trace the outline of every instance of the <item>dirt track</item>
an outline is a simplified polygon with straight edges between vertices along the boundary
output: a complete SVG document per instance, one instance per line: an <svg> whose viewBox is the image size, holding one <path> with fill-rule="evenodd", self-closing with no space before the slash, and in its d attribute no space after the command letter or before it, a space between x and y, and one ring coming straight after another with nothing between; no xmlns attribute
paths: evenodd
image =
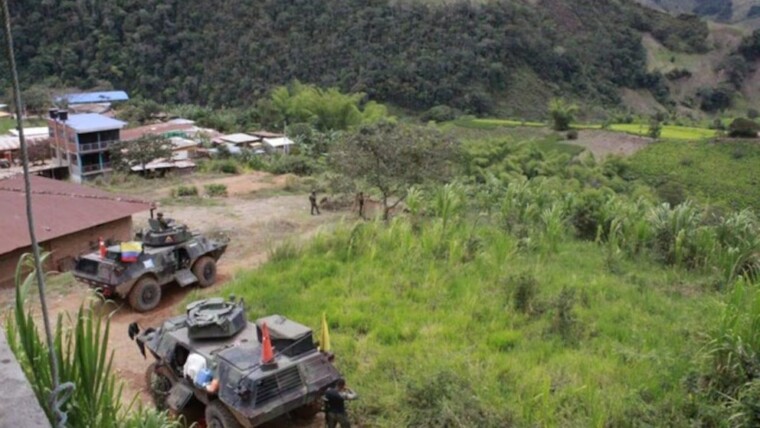
<svg viewBox="0 0 760 428"><path fill-rule="evenodd" d="M256 192L264 190L272 191L282 188L285 179L259 173L231 177L191 180L196 183L223 183L228 185L229 197L217 200L211 206L194 206L172 205L159 207L167 216L187 224L192 228L204 232L220 231L228 234L231 239L228 249L219 262L217 283L203 292L209 295L224 295L224 285L235 277L237 271L256 267L266 260L269 249L284 241L305 239L317 232L321 227L334 224L350 212L324 212L319 216L310 216L307 195L257 196ZM110 349L114 352L114 367L118 376L125 380L124 401L128 402L136 393L142 403L149 404L150 399L144 387L144 374L150 362L142 358L136 346L127 336L127 326L133 321L144 327L155 326L168 317L182 312L181 303L189 291L197 289L194 285L183 289L173 286L165 288L159 308L146 314L135 313L124 301L119 300L102 305L102 310L111 314L111 334L109 340ZM57 287L49 293L48 303L53 317L65 312L74 313L83 301L92 295L85 286L74 283ZM5 307L13 297L12 290L0 290L0 307ZM134 216L135 228L145 226L148 213ZM169 189L160 188L153 191L150 196L157 199L169 193ZM293 426L290 422L281 421L273 426Z"/></svg>

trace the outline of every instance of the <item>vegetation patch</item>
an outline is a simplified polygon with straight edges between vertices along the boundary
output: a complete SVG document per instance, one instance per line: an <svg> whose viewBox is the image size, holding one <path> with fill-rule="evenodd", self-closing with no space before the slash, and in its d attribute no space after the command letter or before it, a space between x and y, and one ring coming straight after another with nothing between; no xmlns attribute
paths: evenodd
<svg viewBox="0 0 760 428"><path fill-rule="evenodd" d="M734 209L748 207L760 210L760 202L757 197L757 187L760 182L760 145L750 141L729 141L717 143L672 141L667 143L650 145L630 157L632 170L646 182L656 187L663 186L670 182L679 183L688 196Z"/></svg>
<svg viewBox="0 0 760 428"><path fill-rule="evenodd" d="M717 130L673 125L662 125L660 131L659 138L667 140L683 140L696 141L717 137ZM649 136L650 124L633 124L613 124L609 126L610 130L627 133L640 136Z"/></svg>

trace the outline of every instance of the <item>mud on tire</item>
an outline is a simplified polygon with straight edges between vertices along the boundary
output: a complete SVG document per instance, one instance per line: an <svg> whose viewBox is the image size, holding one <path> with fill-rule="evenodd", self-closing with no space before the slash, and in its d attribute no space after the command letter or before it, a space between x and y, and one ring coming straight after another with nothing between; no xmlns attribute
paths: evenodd
<svg viewBox="0 0 760 428"><path fill-rule="evenodd" d="M166 401L172 386L170 378L163 373L161 366L154 362L147 368L145 375L145 384L156 408L161 411L166 410L168 406Z"/></svg>
<svg viewBox="0 0 760 428"><path fill-rule="evenodd" d="M203 288L210 286L215 283L217 270L216 269L216 262L211 256L203 256L196 261L192 269L193 273L198 279L199 286Z"/></svg>
<svg viewBox="0 0 760 428"><path fill-rule="evenodd" d="M143 277L135 284L129 294L129 302L131 307L138 312L145 312L154 309L159 303L161 299L161 288L153 277Z"/></svg>

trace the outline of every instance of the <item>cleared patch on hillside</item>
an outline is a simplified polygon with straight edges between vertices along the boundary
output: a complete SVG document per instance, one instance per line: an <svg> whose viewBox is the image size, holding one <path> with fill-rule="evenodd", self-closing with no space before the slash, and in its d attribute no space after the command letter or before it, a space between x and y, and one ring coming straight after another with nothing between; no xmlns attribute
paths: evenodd
<svg viewBox="0 0 760 428"><path fill-rule="evenodd" d="M595 158L602 159L610 155L629 156L644 148L654 141L650 138L642 137L616 132L601 130L582 130L578 132L578 139L565 141L565 143L580 146L593 154Z"/></svg>

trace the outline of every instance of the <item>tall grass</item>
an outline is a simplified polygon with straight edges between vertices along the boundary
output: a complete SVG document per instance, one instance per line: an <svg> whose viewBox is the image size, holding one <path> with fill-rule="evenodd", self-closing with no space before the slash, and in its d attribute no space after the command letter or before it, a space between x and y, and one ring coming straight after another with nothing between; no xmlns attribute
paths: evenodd
<svg viewBox="0 0 760 428"><path fill-rule="evenodd" d="M134 406L135 399L125 406L122 401L123 385L112 370L113 353L108 351L107 344L110 331L110 321L93 306L94 301L82 305L74 316L58 315L54 336L54 343L61 383L70 382L75 386L70 397L58 397L61 407L67 416L67 427L180 427L179 422L170 421L166 414ZM54 404L49 399L52 383L47 346L41 337L32 312L28 307L27 297L34 282L34 271L24 277L23 273L34 269L26 254L20 261L16 276L16 294L14 310L5 319L8 342L49 419L53 421Z"/></svg>
<svg viewBox="0 0 760 428"><path fill-rule="evenodd" d="M364 222L318 236L295 256L281 257L252 272L243 274L227 290L248 298L250 318L278 312L317 327L323 311L327 313L339 367L364 398L352 404L354 417L371 426L470 426L555 426L624 425L631 415L654 411L652 422L683 426L690 418L681 408L688 401L679 382L694 365L694 352L700 345L697 334L719 315L717 303L682 298L673 282L674 272L687 284L699 281L699 274L644 258L632 264L622 257L618 274L609 271L597 244L569 239L571 225L557 221L566 204L562 198L553 200L531 184L518 184L505 192L510 195L503 210L474 224L470 210L448 210L450 194L420 193L420 212L439 213L415 226L411 218L397 217L387 223ZM538 241L536 248L520 247L524 237ZM511 232L504 229L505 220L515 226ZM648 395L646 404L636 397L639 393ZM441 215L447 214L445 230ZM545 251L551 243L555 251Z"/></svg>

